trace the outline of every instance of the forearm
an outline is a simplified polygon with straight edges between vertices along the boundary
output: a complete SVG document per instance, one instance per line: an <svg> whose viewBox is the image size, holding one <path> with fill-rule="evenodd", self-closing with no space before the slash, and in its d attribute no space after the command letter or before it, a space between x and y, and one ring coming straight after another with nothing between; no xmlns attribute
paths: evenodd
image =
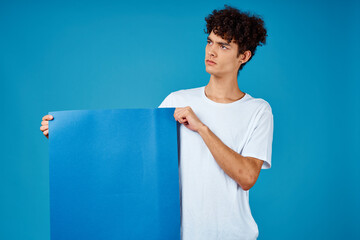
<svg viewBox="0 0 360 240"><path fill-rule="evenodd" d="M257 174L252 170L254 169L253 162L248 159L240 154L234 151L223 143L205 124L204 126L199 129L198 132L202 138L218 164L222 168L226 174L236 181L244 190L250 189L254 184L257 178Z"/></svg>

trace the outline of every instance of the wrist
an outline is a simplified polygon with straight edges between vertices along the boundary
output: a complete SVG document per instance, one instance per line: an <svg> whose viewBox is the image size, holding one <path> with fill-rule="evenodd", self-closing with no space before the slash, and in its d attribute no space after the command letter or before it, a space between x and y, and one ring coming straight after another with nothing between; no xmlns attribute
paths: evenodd
<svg viewBox="0 0 360 240"><path fill-rule="evenodd" d="M201 134L207 131L208 129L208 127L204 124L202 124L199 128L197 132L200 134Z"/></svg>

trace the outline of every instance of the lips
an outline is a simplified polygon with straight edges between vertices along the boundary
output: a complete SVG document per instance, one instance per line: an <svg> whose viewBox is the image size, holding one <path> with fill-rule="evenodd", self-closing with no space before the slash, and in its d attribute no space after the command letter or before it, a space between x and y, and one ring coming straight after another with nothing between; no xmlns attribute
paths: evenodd
<svg viewBox="0 0 360 240"><path fill-rule="evenodd" d="M207 63L212 64L216 64L216 63L210 60L206 60Z"/></svg>

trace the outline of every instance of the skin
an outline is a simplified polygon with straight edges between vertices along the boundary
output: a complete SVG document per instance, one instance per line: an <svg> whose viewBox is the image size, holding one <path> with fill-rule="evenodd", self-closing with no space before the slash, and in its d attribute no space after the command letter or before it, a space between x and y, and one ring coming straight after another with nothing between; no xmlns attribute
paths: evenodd
<svg viewBox="0 0 360 240"><path fill-rule="evenodd" d="M237 80L238 70L241 64L245 63L251 58L251 51L246 51L242 54L238 55L238 46L233 40L229 43L224 39L211 32L208 37L208 41L205 50L205 61L206 71L211 75L210 80L205 89L205 93L208 98L216 102L223 103L229 103L241 99L245 94L239 89ZM189 106L181 108L176 108L174 112L174 119L189 129L198 133L202 138L217 162L224 172L240 185L243 190L247 191L255 184L259 176L263 161L259 159L251 157L245 157L234 151L223 143L196 115L191 108ZM54 118L50 115L45 115L42 120L40 129L47 138L49 138L48 129L48 121ZM213 65L208 63L207 60L215 62Z"/></svg>
<svg viewBox="0 0 360 240"><path fill-rule="evenodd" d="M53 118L53 116L51 115L47 115L43 116L40 129L47 138L49 138L48 129L48 124L49 120L52 120Z"/></svg>

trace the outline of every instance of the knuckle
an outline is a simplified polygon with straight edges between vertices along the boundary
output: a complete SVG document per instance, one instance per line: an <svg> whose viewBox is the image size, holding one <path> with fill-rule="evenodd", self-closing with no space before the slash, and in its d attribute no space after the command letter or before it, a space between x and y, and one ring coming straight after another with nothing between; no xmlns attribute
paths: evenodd
<svg viewBox="0 0 360 240"><path fill-rule="evenodd" d="M47 115L43 116L42 120L44 121L48 120L52 120L53 119L52 115Z"/></svg>

